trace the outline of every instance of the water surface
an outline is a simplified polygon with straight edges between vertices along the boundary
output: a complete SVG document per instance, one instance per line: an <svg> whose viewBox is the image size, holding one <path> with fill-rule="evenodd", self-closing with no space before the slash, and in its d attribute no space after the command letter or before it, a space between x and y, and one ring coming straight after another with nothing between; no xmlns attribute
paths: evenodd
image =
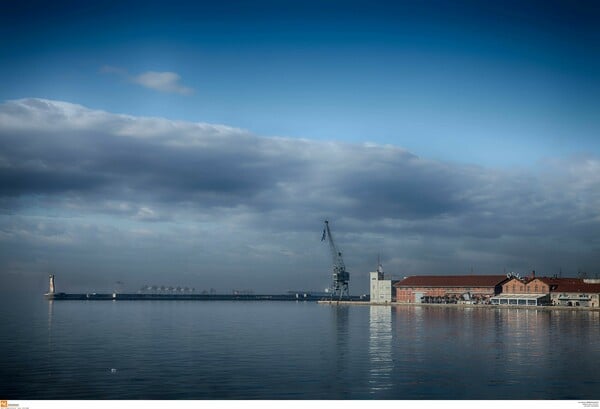
<svg viewBox="0 0 600 409"><path fill-rule="evenodd" d="M390 399L600 399L600 328L598 312L452 308L397 306L333 306L302 302L88 301L46 302L42 298L3 307L0 365L0 396L7 399Z"/></svg>

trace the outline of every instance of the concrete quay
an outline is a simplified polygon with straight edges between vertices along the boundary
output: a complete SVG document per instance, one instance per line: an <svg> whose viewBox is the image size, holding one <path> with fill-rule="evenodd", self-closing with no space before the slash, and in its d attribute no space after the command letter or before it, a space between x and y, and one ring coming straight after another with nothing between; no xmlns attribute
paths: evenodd
<svg viewBox="0 0 600 409"><path fill-rule="evenodd" d="M354 305L361 306L378 306L401 307L401 306L410 307L439 308L455 308L462 309L469 308L492 309L518 309L541 310L581 311L591 311L598 312L600 311L600 307L588 307L566 306L537 306L515 305L502 305L480 304L444 304L422 303L399 303L395 302L381 303L366 301L349 301L327 300L318 300L317 304L348 306Z"/></svg>

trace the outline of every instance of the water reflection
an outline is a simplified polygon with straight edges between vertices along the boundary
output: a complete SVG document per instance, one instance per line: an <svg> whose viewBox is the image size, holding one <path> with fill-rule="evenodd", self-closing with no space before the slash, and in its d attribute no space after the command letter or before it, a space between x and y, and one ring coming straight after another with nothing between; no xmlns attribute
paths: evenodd
<svg viewBox="0 0 600 409"><path fill-rule="evenodd" d="M351 355L349 349L349 314L350 306L338 306L331 307L335 331L333 340L334 342L335 360L334 365L330 366L331 371L329 381L333 381L329 386L332 394L337 398L343 397L346 390L346 382L344 377L348 370L349 360Z"/></svg>
<svg viewBox="0 0 600 409"><path fill-rule="evenodd" d="M49 300L48 303L48 331L50 332L52 326L53 310L53 300Z"/></svg>
<svg viewBox="0 0 600 409"><path fill-rule="evenodd" d="M4 319L11 336L0 339L0 396L26 396L38 399L80 398L149 399L155 398L184 399L296 399L593 399L600 388L600 373L597 369L600 356L600 313L586 311L396 306L329 306L307 303L236 303L135 302L127 303L71 302L35 303L35 311L28 316L25 308L6 308ZM109 368L117 368L119 372L112 374ZM25 317L32 325L23 325Z"/></svg>
<svg viewBox="0 0 600 409"><path fill-rule="evenodd" d="M508 345L506 358L509 363L520 362L526 359L536 359L541 358L549 353L549 312L543 311L524 309L507 309L502 312L502 323L506 337L505 341Z"/></svg>
<svg viewBox="0 0 600 409"><path fill-rule="evenodd" d="M373 394L391 389L393 385L393 371L392 348L393 341L392 336L392 320L391 307L387 306L370 306L369 333L369 341L368 345L369 359L369 368L368 377L369 392Z"/></svg>
<svg viewBox="0 0 600 409"><path fill-rule="evenodd" d="M482 324L483 331L491 334L490 343L486 345L493 354L493 359L488 359L487 376L483 380L501 396L526 396L532 398L546 398L549 390L554 390L556 383L555 373L553 369L560 357L555 354L551 338L551 323L553 311L546 311L514 308L516 309L496 309L487 313L493 321L493 326L489 328Z"/></svg>
<svg viewBox="0 0 600 409"><path fill-rule="evenodd" d="M53 311L54 307L53 302L53 300L49 300L48 302L48 306L47 327L48 341L48 345L51 349L52 343L52 331Z"/></svg>
<svg viewBox="0 0 600 409"><path fill-rule="evenodd" d="M333 312L333 317L335 324L336 332L335 330L336 337L335 341L338 354L337 354L339 363L343 363L348 357L348 341L349 333L348 329L349 311L349 307L345 306L337 306L332 308Z"/></svg>

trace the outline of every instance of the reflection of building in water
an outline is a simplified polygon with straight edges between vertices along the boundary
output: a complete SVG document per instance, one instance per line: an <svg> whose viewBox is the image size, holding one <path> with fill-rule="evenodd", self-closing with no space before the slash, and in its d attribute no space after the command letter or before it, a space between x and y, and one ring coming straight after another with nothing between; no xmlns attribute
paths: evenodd
<svg viewBox="0 0 600 409"><path fill-rule="evenodd" d="M383 391L391 389L393 385L392 380L393 365L392 354L392 347L393 343L392 336L392 320L391 307L383 306L370 306L369 345L369 391L374 394L379 391Z"/></svg>
<svg viewBox="0 0 600 409"><path fill-rule="evenodd" d="M51 351L53 349L52 336L52 331L53 311L54 307L53 304L53 300L49 300L48 303L48 312L47 331L48 347Z"/></svg>
<svg viewBox="0 0 600 409"><path fill-rule="evenodd" d="M48 303L48 330L50 331L52 326L53 310L53 300L49 300Z"/></svg>
<svg viewBox="0 0 600 409"><path fill-rule="evenodd" d="M552 349L553 341L549 334L552 333L551 326L552 315L557 311L543 311L532 309L516 309L499 309L494 312L496 324L494 332L497 340L493 347L501 353L497 359L489 362L494 366L496 372L505 372L512 374L538 371L544 366L548 366L545 370L549 373L552 369L549 360L543 358L553 355ZM520 363L529 361L537 363L530 368L517 365Z"/></svg>

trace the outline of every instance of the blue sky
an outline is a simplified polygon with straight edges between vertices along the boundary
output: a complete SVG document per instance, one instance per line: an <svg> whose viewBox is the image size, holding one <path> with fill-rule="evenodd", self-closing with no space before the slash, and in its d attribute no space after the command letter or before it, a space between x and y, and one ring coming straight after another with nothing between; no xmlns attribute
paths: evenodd
<svg viewBox="0 0 600 409"><path fill-rule="evenodd" d="M199 288L253 288L259 291L324 288L330 281L328 252L319 241L322 221L329 217L351 273L351 293L366 291L367 275L380 253L385 267L392 275L527 272L535 269L542 274L600 272L600 6L595 2L433 2L271 1L203 3L137 1L51 2L24 1L4 3L0 23L0 282L6 288L44 284L49 270L81 291L109 289L113 281L126 282L132 290L143 284L187 285Z"/></svg>
<svg viewBox="0 0 600 409"><path fill-rule="evenodd" d="M592 3L548 2L505 2L493 6L478 2L400 2L392 6L380 2L234 2L221 5L178 2L113 2L38 4L25 2L9 6L20 8L4 14L0 73L3 79L0 100L36 97L63 100L111 112L225 124L246 129L259 134L357 142L366 141L402 146L419 155L445 160L502 166L527 166L541 158L600 151L597 135L600 129L598 5ZM183 85L195 91L186 95L156 91L103 71L104 66L118 67L133 77L148 71L177 73Z"/></svg>

